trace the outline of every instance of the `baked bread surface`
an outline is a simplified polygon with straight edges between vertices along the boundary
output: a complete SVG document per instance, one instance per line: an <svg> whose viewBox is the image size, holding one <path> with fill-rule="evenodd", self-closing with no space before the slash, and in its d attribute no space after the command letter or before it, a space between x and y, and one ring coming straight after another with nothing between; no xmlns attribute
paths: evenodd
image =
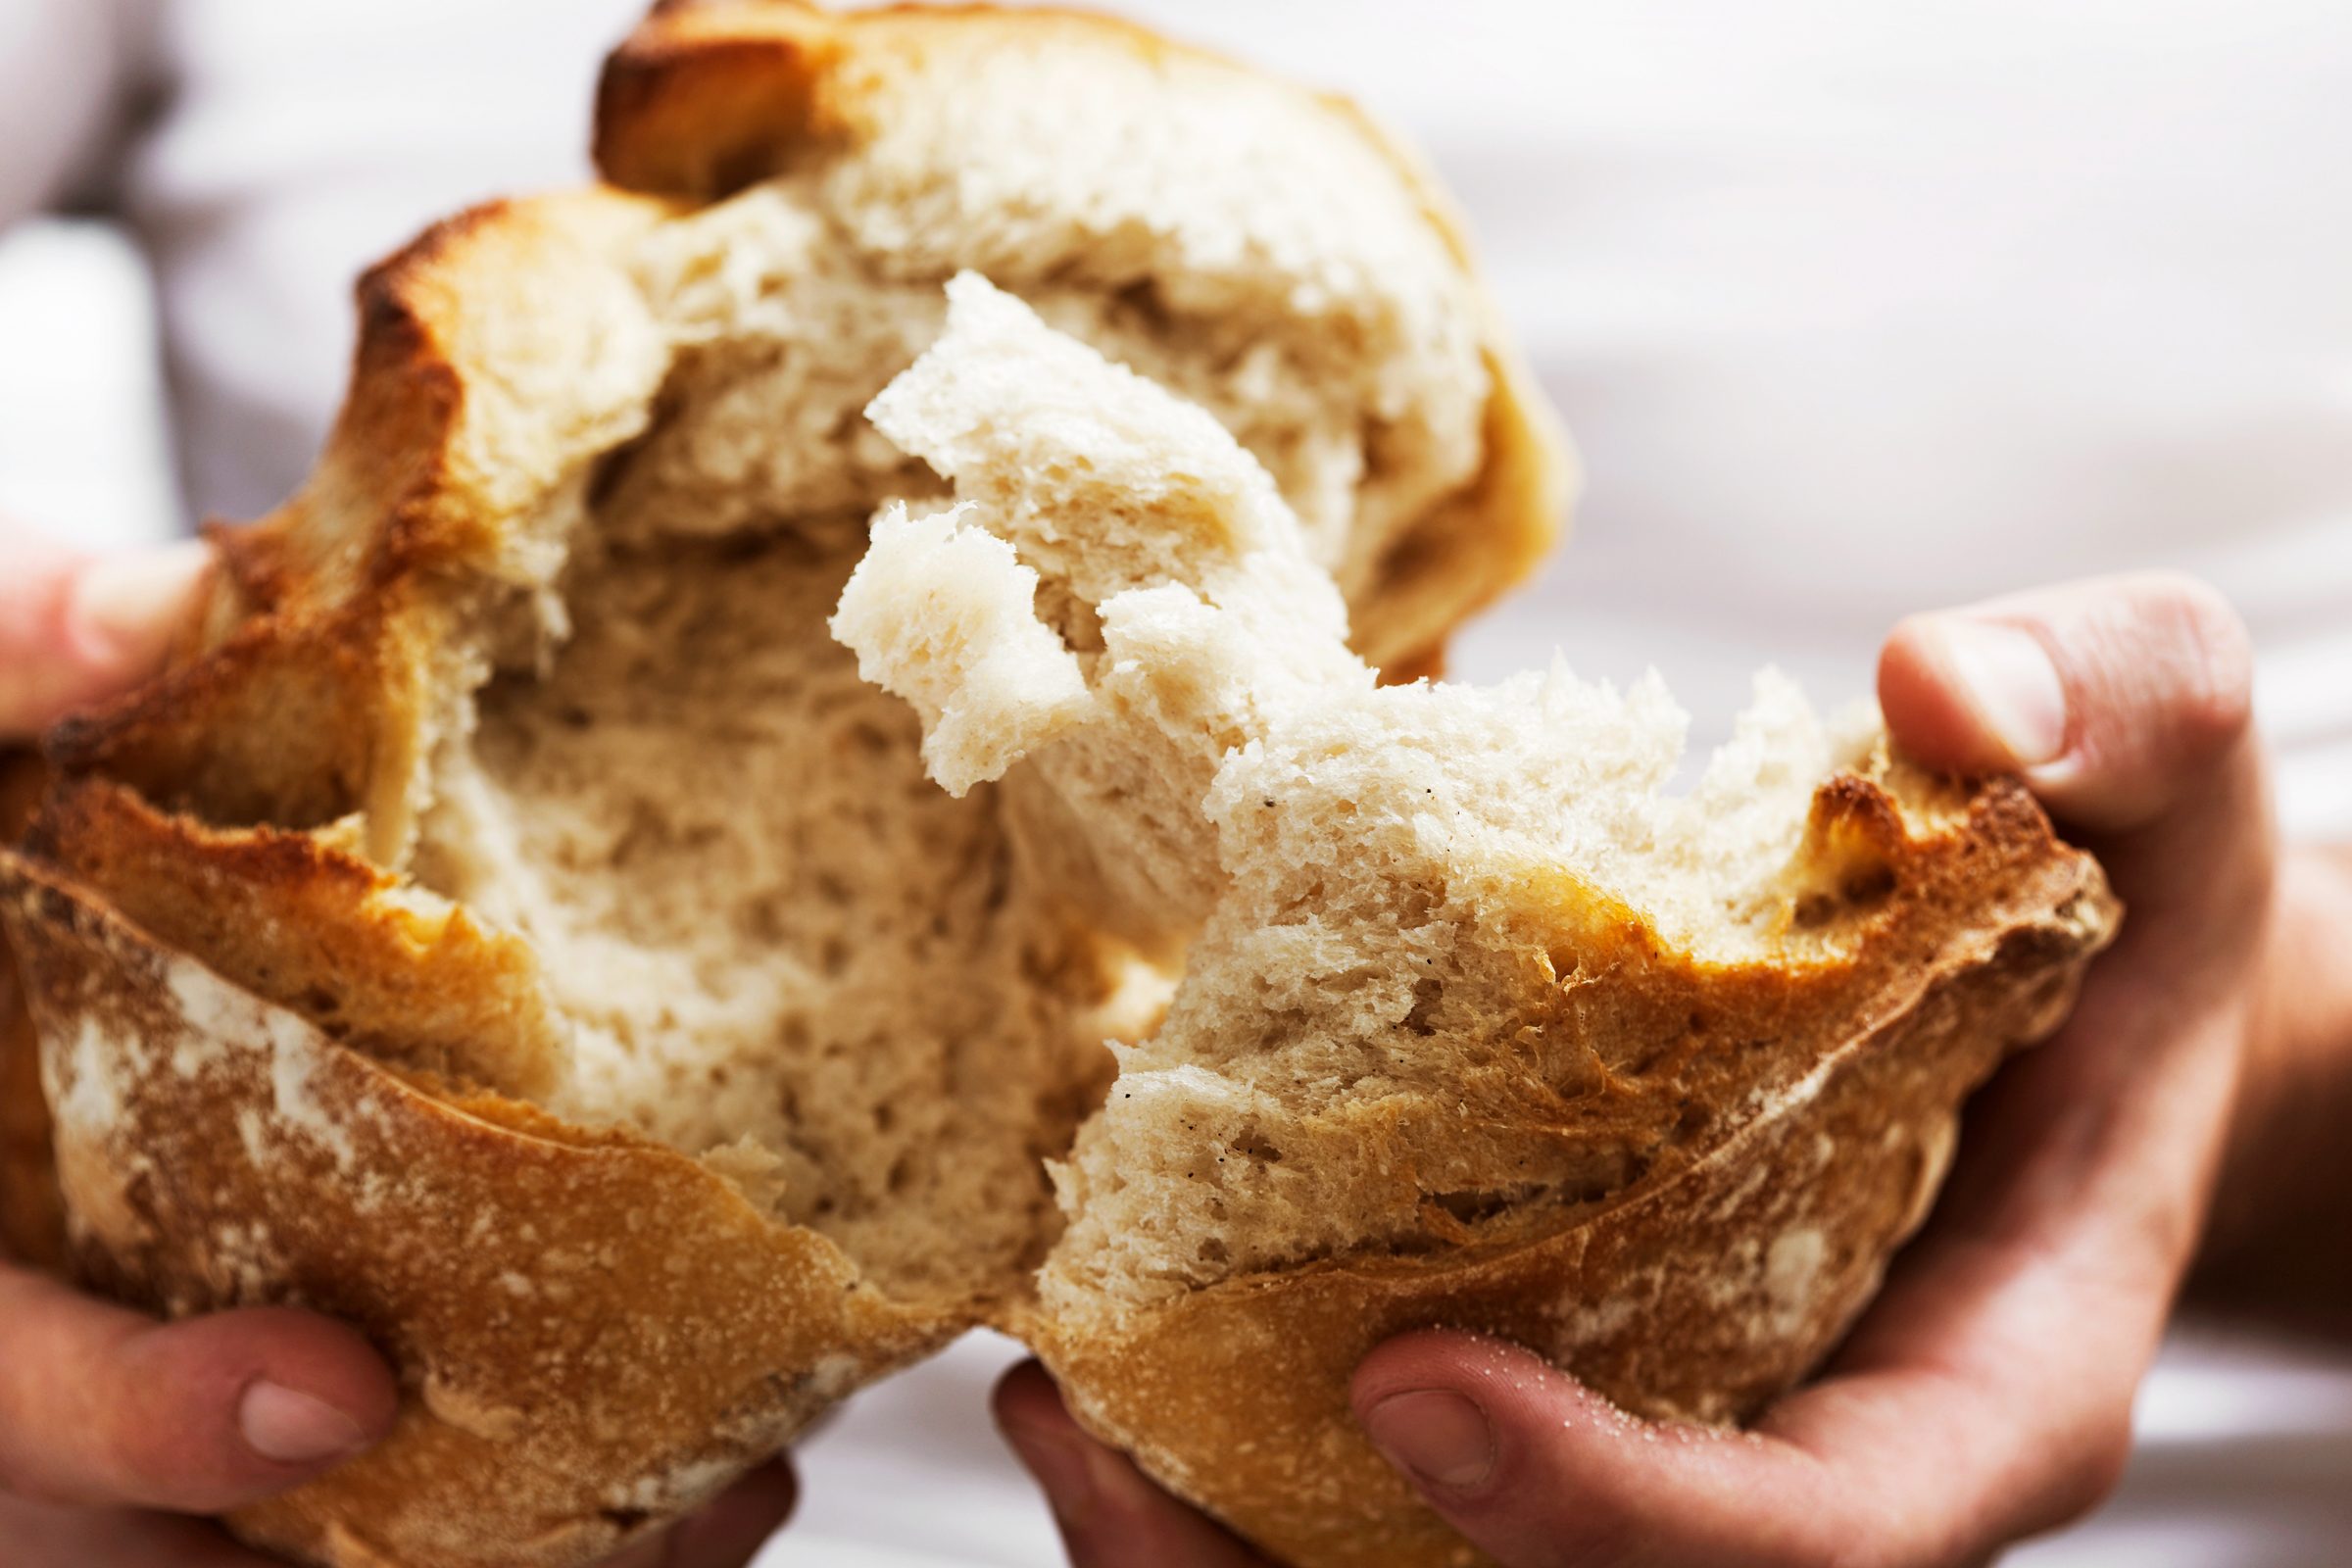
<svg viewBox="0 0 2352 1568"><path fill-rule="evenodd" d="M928 767L953 790L1000 776L1013 819L1058 847L1052 891L1101 926L1142 931L1178 914L1188 936L1181 976L1157 1030L1119 1054L1119 1076L1054 1169L1065 1227L1005 1324L1039 1349L1084 1421L1288 1562L1372 1564L1474 1560L1360 1436L1347 1402L1352 1369L1383 1339L1433 1323L1493 1333L1544 1350L1624 1407L1651 1417L1720 1423L1745 1417L1815 1365L1873 1293L1889 1252L1924 1217L1950 1158L1960 1102L2008 1050L2055 1028L2116 912L2093 862L2059 846L2021 784L1941 780L1892 758L1869 717L1828 727L1775 675L1687 794L1667 792L1684 722L1654 676L1622 694L1556 669L1489 687L1381 685L1345 645L1345 609L1264 471L1213 423L969 275L952 283L948 331L869 410L877 427L954 481L950 507L885 510L833 623L868 677L909 698L926 722Z"/></svg>
<svg viewBox="0 0 2352 1568"><path fill-rule="evenodd" d="M351 396L317 473L277 514L223 535L220 581L164 678L51 737L55 782L0 891L34 1022L74 1260L92 1283L165 1312L290 1300L355 1321L390 1353L408 1394L392 1441L335 1475L231 1520L253 1543L337 1568L587 1564L697 1503L851 1389L989 1321L1029 1337L1089 1421L1175 1488L1299 1563L1458 1561L1463 1547L1362 1446L1343 1403L1352 1360L1391 1330L1442 1322L1513 1333L1642 1412L1734 1419L1819 1359L1934 1193L1959 1100L2007 1048L2048 1029L2114 916L2092 862L2061 846L2017 785L1926 779L1864 737L1834 741L1775 689L1720 788L1729 837L1617 864L1631 823L1676 843L1652 775L1679 743L1660 692L1601 693L1561 674L1489 698L1380 692L1548 543L1568 485L1554 432L1491 319L1451 219L1414 165L1353 112L1111 22L986 11L830 16L794 4L663 7L613 57L598 106L599 189L486 208L441 225L365 278ZM1619 760L1601 767L1496 738L1554 719ZM891 538L939 598L854 591ZM961 271L970 329L863 412L941 334L947 279ZM1293 884L1315 858L1371 868L1347 905ZM1454 966L1435 995L1392 985L1408 950ZM1459 846L1396 801L1446 789ZM1089 418L1029 419L1050 386Z"/></svg>

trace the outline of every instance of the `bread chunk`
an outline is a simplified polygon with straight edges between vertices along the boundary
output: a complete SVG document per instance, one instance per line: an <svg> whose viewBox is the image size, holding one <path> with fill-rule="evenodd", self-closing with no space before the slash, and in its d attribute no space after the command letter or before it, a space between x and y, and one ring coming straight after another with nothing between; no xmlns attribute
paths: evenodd
<svg viewBox="0 0 2352 1568"><path fill-rule="evenodd" d="M877 426L951 481L955 504L925 547L942 560L985 528L1036 567L1035 613L1019 637L1059 629L1092 697L1068 727L1026 735L1004 782L1015 824L1063 847L1053 888L1099 921L1183 933L1182 973L1158 1029L1117 1052L1118 1077L1053 1170L1065 1227L1011 1319L1046 1352L1086 1420L1291 1562L1447 1562L1461 1547L1367 1448L1345 1403L1352 1363L1388 1331L1439 1322L1493 1329L1541 1347L1636 1410L1701 1420L1734 1419L1811 1365L1862 1304L1940 1180L1960 1098L2006 1051L2053 1025L2082 956L2104 942L2114 911L2089 862L2050 852L2038 815L2012 783L1966 788L1891 759L1871 713L1825 727L1790 683L1772 673L1691 792L1668 794L1687 723L1653 673L1623 694L1554 667L1491 686L1381 684L1348 646L1341 599L1252 458L1195 409L1049 328L1031 310L970 274L954 281L946 332L872 407ZM932 575L894 511L852 583L868 600L891 572L911 611ZM962 672L927 666L930 687L986 687L996 708L1041 701L969 653ZM835 631L864 654L877 623L841 617Z"/></svg>
<svg viewBox="0 0 2352 1568"><path fill-rule="evenodd" d="M1083 718L1089 698L1075 655L1033 614L1039 578L1003 540L980 529L960 526L955 512L910 518L902 503L876 520L871 544L848 582L829 625L836 638L859 652L858 675L908 701L924 721L923 757L927 771L951 795L961 799L975 783L996 780L1020 756Z"/></svg>

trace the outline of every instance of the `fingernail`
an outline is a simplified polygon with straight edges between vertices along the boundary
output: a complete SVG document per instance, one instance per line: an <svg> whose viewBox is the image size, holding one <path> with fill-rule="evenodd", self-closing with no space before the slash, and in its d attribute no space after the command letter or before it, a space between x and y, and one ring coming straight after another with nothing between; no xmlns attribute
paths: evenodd
<svg viewBox="0 0 2352 1568"><path fill-rule="evenodd" d="M99 560L83 570L74 586L71 611L74 630L92 643L100 657L125 666L160 661L211 560L209 548L199 541L187 541L162 549L131 552Z"/></svg>
<svg viewBox="0 0 2352 1568"><path fill-rule="evenodd" d="M2031 767L2054 760L2064 752L2067 736L2066 695L2056 668L2040 641L2024 629L1998 622L1952 617L1940 627L1951 667L1964 684L1966 697L1981 722L1999 740L2020 767Z"/></svg>
<svg viewBox="0 0 2352 1568"><path fill-rule="evenodd" d="M257 1381L245 1391L238 1414L244 1440L253 1450L271 1461L284 1464L313 1464L357 1453L368 1446L367 1435L350 1416L313 1396L267 1381Z"/></svg>
<svg viewBox="0 0 2352 1568"><path fill-rule="evenodd" d="M1082 1442L1060 1434L1021 1424L1007 1423L1004 1429L1008 1440L1038 1482L1055 1515L1065 1521L1081 1518L1096 1498L1097 1488L1092 1455Z"/></svg>
<svg viewBox="0 0 2352 1568"><path fill-rule="evenodd" d="M1388 1396L1365 1412L1362 1422L1375 1445L1396 1464L1423 1483L1449 1491L1462 1491L1481 1485L1493 1471L1495 1456L1494 1431L1482 1409L1469 1398L1447 1390L1421 1390Z"/></svg>

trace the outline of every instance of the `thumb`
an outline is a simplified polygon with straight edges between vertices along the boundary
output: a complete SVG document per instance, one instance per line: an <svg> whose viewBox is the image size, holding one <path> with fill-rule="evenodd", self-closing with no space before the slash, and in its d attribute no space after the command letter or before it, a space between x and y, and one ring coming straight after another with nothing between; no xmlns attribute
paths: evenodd
<svg viewBox="0 0 2352 1568"><path fill-rule="evenodd" d="M55 1282L0 1263L0 1490L49 1501L212 1513L268 1496L321 1473L378 1442L395 1420L397 1392L388 1370L359 1334L327 1319L281 1308L250 1308L166 1324L73 1293Z"/></svg>
<svg viewBox="0 0 2352 1568"><path fill-rule="evenodd" d="M1880 700L1893 738L1922 762L1961 772L2019 772L2055 816L2084 835L2131 910L2127 946L2159 945L2185 956L2235 959L2267 908L2274 837L2263 758L2251 724L2252 645L2242 622L2224 597L2198 579L2149 572L2050 587L1902 621L1883 649L1879 670Z"/></svg>
<svg viewBox="0 0 2352 1568"><path fill-rule="evenodd" d="M2197 579L2174 573L2146 573L2057 586L1904 620L1881 653L1878 690L1890 729L1923 761L1961 772L2021 772L2053 812L2085 828L2122 833L2152 825L2228 754L2248 729L2252 647L2242 622L2223 596Z"/></svg>
<svg viewBox="0 0 2352 1568"><path fill-rule="evenodd" d="M34 735L68 711L120 691L148 676L163 661L173 633L195 597L211 560L207 546L190 541L162 549L90 557L20 532L0 532L0 742Z"/></svg>

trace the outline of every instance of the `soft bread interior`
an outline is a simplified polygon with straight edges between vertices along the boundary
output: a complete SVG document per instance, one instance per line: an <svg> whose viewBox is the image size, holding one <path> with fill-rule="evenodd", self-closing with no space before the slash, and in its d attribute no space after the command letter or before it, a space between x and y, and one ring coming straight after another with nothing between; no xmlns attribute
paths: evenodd
<svg viewBox="0 0 2352 1568"><path fill-rule="evenodd" d="M1643 1072L1660 1034L1579 1014L1579 978L1599 969L1630 921L1694 964L1802 963L1842 940L1834 909L1791 915L1819 882L1868 900L1867 877L1824 861L1805 842L1810 800L1834 765L1860 760L1870 725L1834 741L1789 683L1771 675L1692 793L1666 794L1687 722L1653 675L1623 694L1556 668L1488 688L1442 684L1383 687L1347 647L1344 604L1263 468L1201 412L1049 328L1019 302L968 275L954 282L947 334L873 404L877 427L953 481L952 507L885 510L833 623L872 680L912 697L929 724L931 767L956 785L998 776L1015 841L1045 846L1055 873L1039 891L1129 931L1192 935L1166 1020L1144 1044L1119 1049L1119 1077L1054 1174L1068 1227L1043 1274L1049 1307L1149 1299L1236 1275L1344 1253L1418 1250L1542 1224L1621 1188L1692 1128L1610 1105L1609 1079ZM1063 658L1001 656L1059 627Z"/></svg>
<svg viewBox="0 0 2352 1568"><path fill-rule="evenodd" d="M874 430L862 409L940 330L945 258L981 256L1057 324L1199 401L1290 491L1319 580L1368 577L1389 534L1479 471L1489 384L1470 283L1422 210L1363 136L1294 93L1219 68L1206 111L1185 83L1123 59L1070 85L1124 126L1116 168L1055 145L1015 152L1049 52L1000 68L998 89L897 103L872 135L716 205L649 226L622 260L671 356L647 430L515 534L533 545L456 600L427 758L406 799L356 840L534 952L566 1047L541 1101L567 1118L628 1126L704 1159L776 1213L828 1234L886 1289L931 1300L1004 1295L1038 1259L1059 1223L1044 1169L1109 1075L1104 1037L1135 1032L1165 986L1139 954L1168 955L1199 920L1213 861L1186 862L1163 908L1148 887L1126 889L1113 922L1037 891L1064 870L1044 841L1020 842L996 789L947 796L925 777L915 715L865 681L824 627L882 500L941 493L931 470ZM965 627L968 647L1052 714L1085 696L1067 650L1100 644L1069 588L1049 633L1016 584ZM1237 114L1284 142L1291 160L1263 190L1210 176L1179 130ZM1004 745L1019 724L977 713L932 742L933 758ZM972 169L1040 184L1026 197L973 190ZM1171 789L1164 808L1198 823L1198 792ZM1166 161L1165 178L1138 184L1136 158ZM1026 642L1000 637L1009 608L1029 626ZM1301 528L1269 488L1264 503L1294 534Z"/></svg>
<svg viewBox="0 0 2352 1568"><path fill-rule="evenodd" d="M882 1284L905 1293L974 1295L1032 1252L1046 1221L1037 1160L1065 1141L1101 1048L1075 1020L1102 997L1077 939L1029 902L1007 898L1008 849L991 801L951 799L921 778L910 716L864 687L822 628L843 563L795 541L748 549L684 541L573 561L563 590L577 628L546 671L506 674L484 688L469 740L445 749L415 861L416 875L495 925L526 936L569 1038L567 1068L540 1101L575 1122L626 1125L709 1161L778 1214L826 1232Z"/></svg>

